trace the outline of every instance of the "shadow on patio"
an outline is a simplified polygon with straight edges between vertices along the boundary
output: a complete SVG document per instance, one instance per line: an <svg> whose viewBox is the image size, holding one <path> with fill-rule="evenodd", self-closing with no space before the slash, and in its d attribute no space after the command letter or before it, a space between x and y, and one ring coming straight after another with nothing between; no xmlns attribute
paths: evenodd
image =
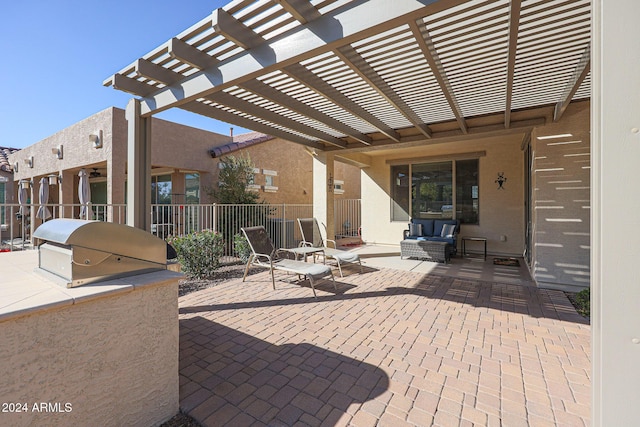
<svg viewBox="0 0 640 427"><path fill-rule="evenodd" d="M385 372L374 366L308 343L275 345L263 340L227 327L202 317L180 319L181 344L180 349L180 394L187 397L181 400L181 409L206 425L232 425L236 426L253 425L257 420L268 425L290 426L299 421L309 425L335 425L353 403L364 403L380 395L389 388L389 379Z"/></svg>

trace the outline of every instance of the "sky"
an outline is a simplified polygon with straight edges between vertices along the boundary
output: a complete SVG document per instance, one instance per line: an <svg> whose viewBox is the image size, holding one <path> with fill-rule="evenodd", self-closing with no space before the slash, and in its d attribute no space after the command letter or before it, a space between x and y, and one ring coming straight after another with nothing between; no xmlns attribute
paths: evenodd
<svg viewBox="0 0 640 427"><path fill-rule="evenodd" d="M98 112L112 106L124 109L132 95L102 85L103 81L171 38L207 16L214 10L227 4L231 0L139 0L135 1L113 0L106 2L87 0L37 0L33 1L3 1L0 9L0 147L24 148ZM230 125L175 108L153 116L228 135ZM234 126L235 135L247 131Z"/></svg>

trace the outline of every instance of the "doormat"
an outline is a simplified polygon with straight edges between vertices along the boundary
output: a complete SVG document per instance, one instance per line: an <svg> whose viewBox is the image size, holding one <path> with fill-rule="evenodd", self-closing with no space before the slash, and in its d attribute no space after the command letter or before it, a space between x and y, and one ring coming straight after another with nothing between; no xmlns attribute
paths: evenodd
<svg viewBox="0 0 640 427"><path fill-rule="evenodd" d="M521 264L519 264L519 260L515 258L494 258L493 260L493 264L495 265L508 266L512 266L517 267Z"/></svg>

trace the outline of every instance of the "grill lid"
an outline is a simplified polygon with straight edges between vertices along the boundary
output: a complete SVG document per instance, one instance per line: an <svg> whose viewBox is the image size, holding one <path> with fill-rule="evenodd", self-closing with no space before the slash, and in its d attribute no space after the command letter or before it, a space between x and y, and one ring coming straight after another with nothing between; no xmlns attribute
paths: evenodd
<svg viewBox="0 0 640 427"><path fill-rule="evenodd" d="M63 218L48 221L39 226L34 232L33 237L43 240L73 247L76 246L161 264L166 264L166 243L162 240L143 230L125 225L106 222Z"/></svg>

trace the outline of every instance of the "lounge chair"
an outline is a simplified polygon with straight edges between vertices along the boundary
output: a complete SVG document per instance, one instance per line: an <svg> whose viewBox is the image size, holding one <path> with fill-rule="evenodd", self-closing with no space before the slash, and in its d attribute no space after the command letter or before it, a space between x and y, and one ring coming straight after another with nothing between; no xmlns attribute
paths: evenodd
<svg viewBox="0 0 640 427"><path fill-rule="evenodd" d="M303 240L300 245L303 245L323 248L323 253L318 254L321 256L324 254L325 258L336 260L341 278L343 275L341 265L343 263L360 263L360 272L362 272L362 265L358 254L348 251L337 249L336 241L327 239L327 243L332 244L333 248L326 245L321 233L317 220L314 218L297 218Z"/></svg>
<svg viewBox="0 0 640 427"><path fill-rule="evenodd" d="M334 277L331 268L324 264L309 263L302 261L293 260L282 257L283 250L276 250L263 226L255 226L257 227L240 228L247 241L252 251L246 266L243 281L244 282L251 265L262 267L270 269L274 291L275 285L274 270L278 270L296 274L300 276L305 276L309 279L314 296L317 297L313 281L330 275L335 289L337 289Z"/></svg>

